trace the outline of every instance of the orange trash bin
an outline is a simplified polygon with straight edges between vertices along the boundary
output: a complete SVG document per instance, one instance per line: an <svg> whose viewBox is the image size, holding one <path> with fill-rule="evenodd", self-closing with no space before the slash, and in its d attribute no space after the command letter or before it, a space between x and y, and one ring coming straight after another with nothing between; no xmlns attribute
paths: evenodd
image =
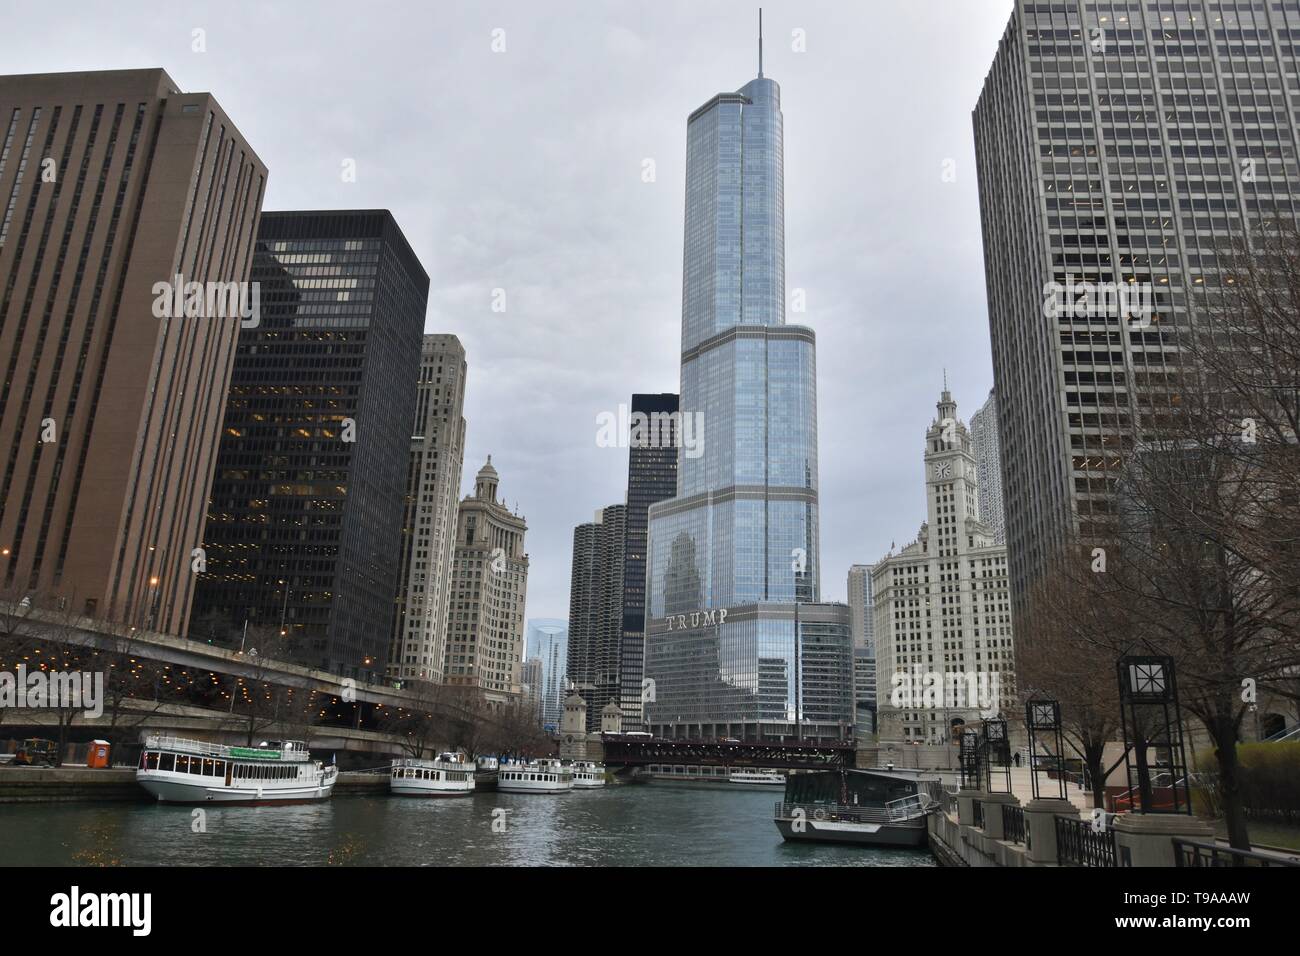
<svg viewBox="0 0 1300 956"><path fill-rule="evenodd" d="M110 764L110 745L108 741L102 740L93 740L90 746L87 761L87 768L108 768Z"/></svg>

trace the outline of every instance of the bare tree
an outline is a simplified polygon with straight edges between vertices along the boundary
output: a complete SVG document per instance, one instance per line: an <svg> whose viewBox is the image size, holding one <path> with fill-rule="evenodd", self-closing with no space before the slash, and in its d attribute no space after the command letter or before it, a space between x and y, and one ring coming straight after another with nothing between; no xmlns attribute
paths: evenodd
<svg viewBox="0 0 1300 956"><path fill-rule="evenodd" d="M1095 562L1090 554L1081 560L1073 549L1060 555L1050 566L1051 570L1038 583L1030 594L1027 632L1017 640L1017 677L1025 701L1039 696L1054 699L1060 704L1063 738L1080 757L1088 773L1095 806L1103 806L1107 769L1104 765L1104 745L1118 738L1120 729L1118 693L1114 668L1105 666L1110 655L1108 649L1122 635L1134 637L1126 621L1112 615L1113 605L1098 598L1102 589L1100 573L1092 570Z"/></svg>
<svg viewBox="0 0 1300 956"><path fill-rule="evenodd" d="M446 707L450 689L445 685L422 681L407 681L403 685L413 698L405 707L389 708L381 722L382 729L393 736L402 750L412 757L418 759L433 751L446 737L449 720Z"/></svg>
<svg viewBox="0 0 1300 956"><path fill-rule="evenodd" d="M231 677L226 681L230 698L230 712L241 716L247 746L253 746L254 740L262 731L305 717L307 707L311 705L308 694L296 691L275 680L278 666L290 660L291 642L274 627L260 627L249 630L246 649L241 658L249 671L248 677Z"/></svg>
<svg viewBox="0 0 1300 956"><path fill-rule="evenodd" d="M1220 285L1202 295L1191 327L1179 330L1178 349L1161 368L1147 371L1139 384L1133 445L1123 451L1107 570L1091 599L1106 602L1111 620L1125 620L1152 646L1175 658L1183 707L1200 720L1213 743L1229 840L1235 848L1250 847L1236 751L1243 720L1261 689L1285 693L1300 672L1300 608L1298 482L1297 426L1300 422L1300 286L1296 247L1265 233L1252 247L1225 254ZM1107 641L1122 652L1131 634L1122 631L1122 639Z"/></svg>

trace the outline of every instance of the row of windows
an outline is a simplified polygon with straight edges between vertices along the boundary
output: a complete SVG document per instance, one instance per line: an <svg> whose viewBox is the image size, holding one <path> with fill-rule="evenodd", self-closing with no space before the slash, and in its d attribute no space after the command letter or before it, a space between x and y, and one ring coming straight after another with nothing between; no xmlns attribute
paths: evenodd
<svg viewBox="0 0 1300 956"><path fill-rule="evenodd" d="M141 753L139 769L192 774L207 777L225 778L227 768L227 761L215 758L148 751ZM249 765L236 763L231 766L231 778L237 780L245 779L254 780L295 779L300 776L301 765Z"/></svg>

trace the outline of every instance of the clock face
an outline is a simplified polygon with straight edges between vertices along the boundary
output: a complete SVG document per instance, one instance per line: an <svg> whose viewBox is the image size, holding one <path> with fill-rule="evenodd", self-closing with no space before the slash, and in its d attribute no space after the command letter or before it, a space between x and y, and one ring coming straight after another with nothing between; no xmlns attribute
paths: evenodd
<svg viewBox="0 0 1300 956"><path fill-rule="evenodd" d="M952 477L952 466L951 462L941 462L934 465L934 475L936 479L947 479Z"/></svg>

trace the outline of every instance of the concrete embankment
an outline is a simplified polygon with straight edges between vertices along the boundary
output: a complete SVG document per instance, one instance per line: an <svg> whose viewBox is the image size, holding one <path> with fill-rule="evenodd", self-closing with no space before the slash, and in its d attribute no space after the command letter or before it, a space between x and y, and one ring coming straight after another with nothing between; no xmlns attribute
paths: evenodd
<svg viewBox="0 0 1300 956"><path fill-rule="evenodd" d="M0 766L0 803L95 802L127 802L153 799L137 784L135 768L92 769L75 767L52 768ZM388 787L388 775L342 772L335 786L335 793L347 795L385 793Z"/></svg>
<svg viewBox="0 0 1300 956"><path fill-rule="evenodd" d="M52 768L0 766L0 803L100 801L138 801L148 799L149 795L136 782L134 768L93 769L73 767Z"/></svg>
<svg viewBox="0 0 1300 956"><path fill-rule="evenodd" d="M387 792L390 778L388 773L379 773L340 772L339 776L334 789L334 794L347 795L367 795Z"/></svg>

